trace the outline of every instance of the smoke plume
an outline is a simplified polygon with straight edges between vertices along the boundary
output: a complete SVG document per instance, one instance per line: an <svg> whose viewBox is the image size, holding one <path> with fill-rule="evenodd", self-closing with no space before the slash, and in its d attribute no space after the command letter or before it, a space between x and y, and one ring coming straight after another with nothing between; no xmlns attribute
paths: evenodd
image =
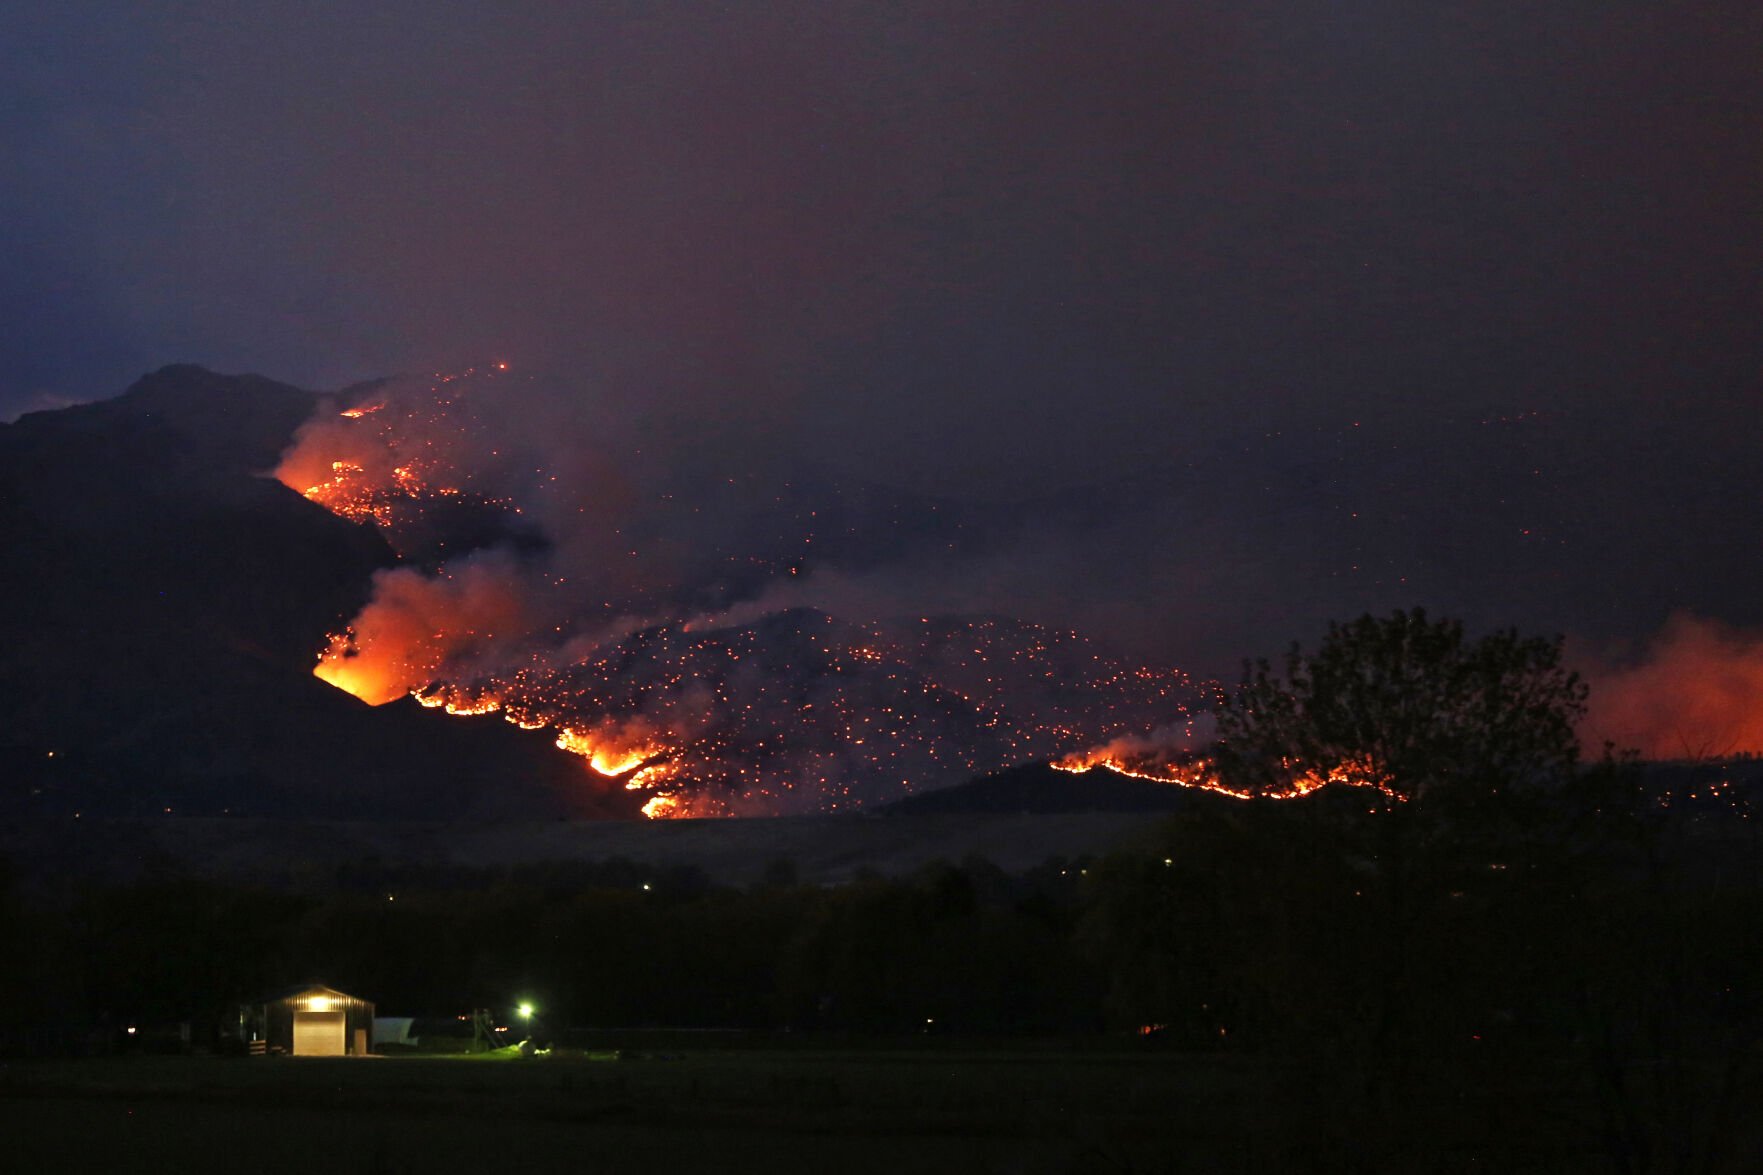
<svg viewBox="0 0 1763 1175"><path fill-rule="evenodd" d="M1589 711L1581 726L1582 741L1592 748L1606 741L1653 759L1705 758L1763 751L1763 634L1745 632L1682 612L1673 616L1636 661L1596 660L1583 672L1590 684Z"/></svg>
<svg viewBox="0 0 1763 1175"><path fill-rule="evenodd" d="M442 679L469 680L503 666L530 635L529 616L520 575L504 558L491 555L469 558L432 576L409 568L387 569L375 574L372 598L344 632L335 636L317 675L374 705L385 703Z"/></svg>

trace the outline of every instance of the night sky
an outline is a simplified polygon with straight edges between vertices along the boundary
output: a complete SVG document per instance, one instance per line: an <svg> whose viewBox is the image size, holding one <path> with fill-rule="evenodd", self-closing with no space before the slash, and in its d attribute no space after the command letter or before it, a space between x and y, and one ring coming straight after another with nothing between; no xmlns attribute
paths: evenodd
<svg viewBox="0 0 1763 1175"><path fill-rule="evenodd" d="M1210 670L1315 634L1324 618L1418 603L1492 623L1565 631L1588 649L1644 640L1678 615L1741 626L1763 623L1755 589L1759 376L1763 369L1763 7L1733 3L1169 4L257 3L27 6L0 40L0 417L116 394L143 371L184 361L326 389L369 377L503 360L524 377L501 415L562 453L598 452L620 467L683 464L789 479L810 470L1027 512L960 569L918 557L883 583L824 578L828 605L893 593L900 608L1000 606ZM1383 510L1381 529L1361 542L1350 524Z"/></svg>

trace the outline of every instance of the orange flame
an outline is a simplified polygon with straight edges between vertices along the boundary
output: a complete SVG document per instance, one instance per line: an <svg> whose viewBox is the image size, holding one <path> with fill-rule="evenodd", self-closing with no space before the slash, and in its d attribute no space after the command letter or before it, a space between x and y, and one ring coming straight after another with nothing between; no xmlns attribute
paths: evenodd
<svg viewBox="0 0 1763 1175"><path fill-rule="evenodd" d="M648 765L637 771L625 783L626 790L647 790L673 778L678 774L678 768L674 763L662 762Z"/></svg>
<svg viewBox="0 0 1763 1175"><path fill-rule="evenodd" d="M651 790L679 775L678 764L659 758L669 753L665 746L651 738L621 739L617 736L565 727L560 729L556 741L559 748L584 757L593 771L609 778L623 778L626 790ZM654 819L683 817L689 814L681 796L663 791L652 797L641 809L645 816Z"/></svg>
<svg viewBox="0 0 1763 1175"><path fill-rule="evenodd" d="M362 657L352 631L347 630L331 636L329 646L321 656L313 671L316 676L333 686L351 694L370 705L377 706L393 701L407 692L405 683L396 676L388 662Z"/></svg>
<svg viewBox="0 0 1763 1175"><path fill-rule="evenodd" d="M448 714L456 716L478 716L498 712L502 707L501 700L493 694L487 693L474 697L462 689L450 686L443 686L424 691L410 691L416 701L425 708L442 709Z"/></svg>
<svg viewBox="0 0 1763 1175"><path fill-rule="evenodd" d="M478 695L456 687L433 687L443 676L469 677L446 670L469 662L505 634L523 632L522 599L509 570L497 564L473 564L433 578L407 567L376 572L374 597L343 633L333 636L314 669L316 676L376 706L408 693L439 694L442 704L480 714L500 705L500 694Z"/></svg>
<svg viewBox="0 0 1763 1175"><path fill-rule="evenodd" d="M1394 789L1390 780L1369 758L1348 759L1329 768L1304 768L1290 760L1282 761L1282 767L1289 773L1290 783L1283 789L1261 793L1225 785L1212 758L1197 755L1183 760L1159 761L1151 757L1128 757L1105 746L1069 755L1050 764L1057 770L1078 774L1101 766L1127 777L1211 792L1239 799L1295 800L1330 785L1372 788L1387 798L1401 803L1406 797Z"/></svg>
<svg viewBox="0 0 1763 1175"><path fill-rule="evenodd" d="M622 744L610 737L567 727L559 730L555 744L561 749L586 758L593 769L604 776L615 777L634 771L662 752L663 748L656 744L646 741Z"/></svg>
<svg viewBox="0 0 1763 1175"><path fill-rule="evenodd" d="M663 793L653 797L643 806L642 811L645 817L652 819L673 819L687 816L677 796Z"/></svg>

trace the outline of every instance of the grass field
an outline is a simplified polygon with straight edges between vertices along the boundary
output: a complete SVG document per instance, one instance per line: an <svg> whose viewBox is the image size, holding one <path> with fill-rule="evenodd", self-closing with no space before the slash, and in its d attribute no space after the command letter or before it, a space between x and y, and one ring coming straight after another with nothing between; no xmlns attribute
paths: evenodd
<svg viewBox="0 0 1763 1175"><path fill-rule="evenodd" d="M653 1060L296 1059L149 1058L9 1065L0 1071L0 1118L14 1170L347 1172L534 1171L638 1172L917 1171L1027 1172L1266 1169L1274 1157L1249 1144L1252 1126L1221 1092L1236 1083L1188 1066L1104 1054L1075 1058L974 1053L720 1052Z"/></svg>
<svg viewBox="0 0 1763 1175"><path fill-rule="evenodd" d="M528 1059L384 1058L351 1059L152 1057L8 1064L0 1068L0 1128L6 1132L9 1169L22 1171L359 1172L381 1175L498 1170L542 1172L1006 1172L1041 1175L1137 1172L1412 1171L1599 1171L1607 1167L1579 1130L1535 1132L1498 1105L1446 1104L1439 1124L1415 1123L1399 1156L1327 1119L1334 1097L1264 1064L1224 1057L1117 1050L906 1048L885 1049L708 1050L617 1060L561 1055Z"/></svg>

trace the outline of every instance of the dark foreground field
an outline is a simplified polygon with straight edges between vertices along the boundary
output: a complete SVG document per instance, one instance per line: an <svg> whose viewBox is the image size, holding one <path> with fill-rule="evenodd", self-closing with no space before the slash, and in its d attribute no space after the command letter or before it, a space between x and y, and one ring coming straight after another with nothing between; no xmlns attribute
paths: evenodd
<svg viewBox="0 0 1763 1175"><path fill-rule="evenodd" d="M1504 1074L1483 1085L1440 1087L1429 1117L1387 1130L1344 1108L1341 1089L1287 1068L1223 1056L1022 1046L1014 1049L706 1050L619 1060L558 1056L524 1060L384 1058L338 1059L160 1057L25 1063L0 1066L0 1121L11 1171L76 1171L429 1173L502 1170L528 1172L977 1172L1066 1173L1311 1171L1570 1172L1611 1170L1595 1141L1592 1107L1548 1074Z"/></svg>
<svg viewBox="0 0 1763 1175"><path fill-rule="evenodd" d="M15 1170L347 1172L534 1171L638 1172L919 1171L1027 1172L1267 1169L1279 1144L1258 1130L1244 1079L1210 1065L1114 1054L711 1052L656 1060L224 1059L175 1057L12 1065L1 1071L0 1121Z"/></svg>

